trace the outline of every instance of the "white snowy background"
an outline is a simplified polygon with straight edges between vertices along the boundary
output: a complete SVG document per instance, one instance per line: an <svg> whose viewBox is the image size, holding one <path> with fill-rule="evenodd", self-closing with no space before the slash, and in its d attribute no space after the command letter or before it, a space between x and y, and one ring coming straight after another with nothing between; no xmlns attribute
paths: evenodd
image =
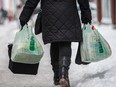
<svg viewBox="0 0 116 87"><path fill-rule="evenodd" d="M111 47L112 51L112 56L102 61L94 63L92 63L88 65L79 65L75 64L75 58L78 45L78 43L72 43L72 60L70 68L69 75L71 87L116 87L116 48L116 29L113 29L111 25L99 25L101 26L95 25L96 27L99 31L109 43ZM19 30L16 22L15 21L10 23L5 23L4 25L0 25L0 87L60 87L58 86L54 86L53 83L53 75L52 68L50 64L49 45L43 45L41 34L36 36L42 45L44 49L44 55L40 63L40 64L37 75L27 75L13 74L8 68L8 62L9 60L7 52L8 48L7 47L8 43L11 43L13 40L16 32Z"/></svg>

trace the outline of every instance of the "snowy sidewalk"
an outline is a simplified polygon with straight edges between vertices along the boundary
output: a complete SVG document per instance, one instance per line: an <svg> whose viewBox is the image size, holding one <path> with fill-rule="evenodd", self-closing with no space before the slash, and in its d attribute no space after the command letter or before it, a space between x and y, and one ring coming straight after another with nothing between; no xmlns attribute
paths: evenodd
<svg viewBox="0 0 116 87"><path fill-rule="evenodd" d="M70 67L70 73L69 71L70 77L69 75L71 86L72 87L116 87L116 58L115 60L116 54L116 47L115 49L116 40L114 40L116 36L116 30L114 29L112 29L111 25L105 25L97 26L96 24L96 26L101 34L102 34L109 43L111 45L112 51L112 56L105 60L87 65L88 66L82 65L76 65L75 62L75 57L78 45L78 43L72 43L72 63ZM13 74L8 68L8 60L7 47L8 43L12 42L14 38L15 34L18 30L16 22L12 22L7 25L0 26L0 87L59 87L53 85L53 75L52 68L50 64L49 45L43 45L41 34L37 36L44 49L44 55L40 63L39 69L38 70L38 74L36 75L30 76L32 75L23 75Z"/></svg>

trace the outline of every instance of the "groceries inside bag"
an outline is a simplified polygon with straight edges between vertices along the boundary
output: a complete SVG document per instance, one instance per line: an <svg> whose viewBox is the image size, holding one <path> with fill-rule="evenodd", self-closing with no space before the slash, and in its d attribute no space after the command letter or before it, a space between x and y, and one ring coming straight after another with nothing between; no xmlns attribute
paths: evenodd
<svg viewBox="0 0 116 87"><path fill-rule="evenodd" d="M14 62L23 63L30 64L34 64L39 63L39 62L42 57L44 52L42 47L41 45L38 41L34 35L34 33L32 31L31 27L29 27L26 25L25 25L22 30L16 33L15 39L13 45L12 53L11 56L11 60Z"/></svg>
<svg viewBox="0 0 116 87"><path fill-rule="evenodd" d="M94 26L89 25L91 24L87 24L83 26L85 27L82 29L83 33L83 42L81 42L81 49L80 49L82 61L85 62L96 62L107 58L112 55L111 49L108 43L104 38L98 31L98 30L94 28Z"/></svg>

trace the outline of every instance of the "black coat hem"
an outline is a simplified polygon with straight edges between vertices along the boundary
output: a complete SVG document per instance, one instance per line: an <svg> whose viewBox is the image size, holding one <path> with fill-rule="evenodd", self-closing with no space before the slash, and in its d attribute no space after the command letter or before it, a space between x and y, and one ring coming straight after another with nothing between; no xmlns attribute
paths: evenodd
<svg viewBox="0 0 116 87"><path fill-rule="evenodd" d="M82 41L82 37L81 39L75 40L59 40L47 41L45 42L44 40L44 44L47 44L55 42L81 42Z"/></svg>

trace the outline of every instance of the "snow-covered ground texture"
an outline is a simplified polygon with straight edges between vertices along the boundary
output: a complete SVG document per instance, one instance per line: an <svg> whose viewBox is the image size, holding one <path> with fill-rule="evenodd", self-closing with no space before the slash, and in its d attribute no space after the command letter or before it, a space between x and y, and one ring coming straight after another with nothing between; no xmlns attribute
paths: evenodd
<svg viewBox="0 0 116 87"><path fill-rule="evenodd" d="M70 68L69 75L71 87L116 87L116 58L115 60L116 54L116 48L115 46L116 42L115 37L116 39L116 30L111 28L113 27L110 25L99 25L101 26L95 25L96 27L99 31L109 43L111 47L112 51L112 56L102 61L94 63L92 63L88 65L76 65L75 62L75 58L78 45L78 43L72 43L72 62ZM44 46L41 38L41 34L36 36L42 45L44 49L44 55L40 63L40 64L37 75L27 75L13 74L8 68L8 62L7 45L13 41L15 34L19 29L18 30L17 23L15 22L10 22L12 23L7 23L3 25L0 25L0 87L60 87L58 86L54 86L53 83L53 75L52 68L50 64L49 45L49 44Z"/></svg>

